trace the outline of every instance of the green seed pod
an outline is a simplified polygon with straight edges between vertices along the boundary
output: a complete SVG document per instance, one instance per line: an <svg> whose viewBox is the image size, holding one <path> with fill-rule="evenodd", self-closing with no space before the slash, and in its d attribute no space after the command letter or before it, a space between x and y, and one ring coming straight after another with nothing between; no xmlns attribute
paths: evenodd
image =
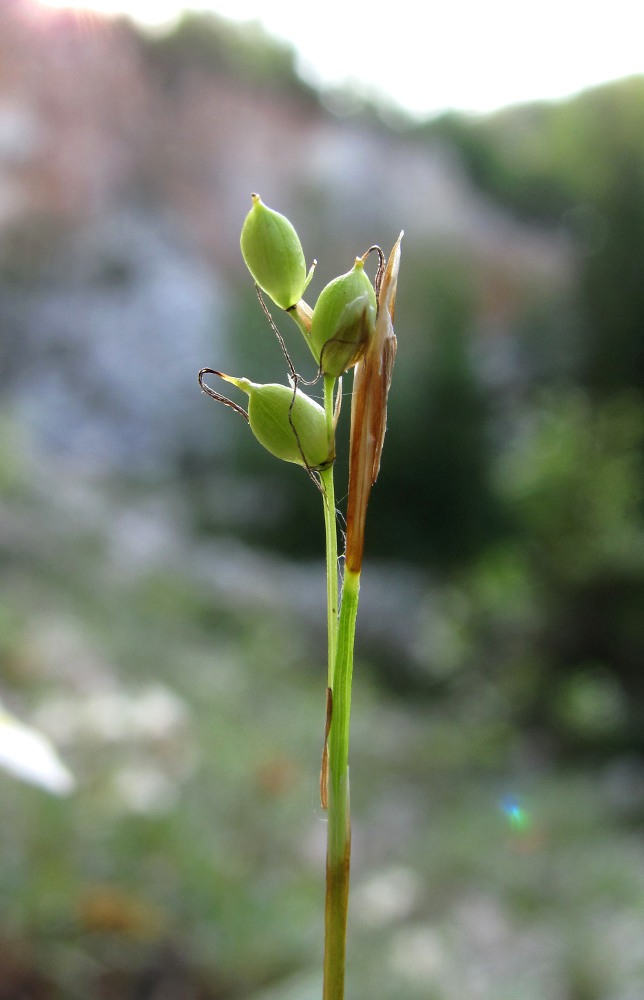
<svg viewBox="0 0 644 1000"><path fill-rule="evenodd" d="M267 450L280 459L316 470L327 468L334 460L334 445L329 440L325 412L321 406L298 389L294 395L293 388L278 384L256 384L246 379L239 379L226 375L221 375L249 396L248 420L255 437Z"/></svg>
<svg viewBox="0 0 644 1000"><path fill-rule="evenodd" d="M304 255L300 241L294 228L286 217L264 205L258 194L252 194L253 205L243 224L240 241L242 254L249 270L257 285L282 309L287 310L296 304L301 298L308 282Z"/></svg>
<svg viewBox="0 0 644 1000"><path fill-rule="evenodd" d="M356 258L353 270L331 281L321 292L314 309L311 324L311 345L323 373L336 377L341 375L361 359L374 333L377 308L375 292L365 271L363 258Z"/></svg>

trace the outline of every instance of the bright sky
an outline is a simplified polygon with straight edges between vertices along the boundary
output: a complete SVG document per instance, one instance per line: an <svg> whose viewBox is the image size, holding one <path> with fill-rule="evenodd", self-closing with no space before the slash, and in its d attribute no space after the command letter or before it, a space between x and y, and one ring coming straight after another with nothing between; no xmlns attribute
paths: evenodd
<svg viewBox="0 0 644 1000"><path fill-rule="evenodd" d="M383 95L416 114L429 114L449 108L482 113L515 102L563 97L594 84L644 71L644 6L641 0L619 0L594 4L584 0L542 0L521 5L514 0L441 0L440 4L415 0L372 0L371 4L348 0L206 0L193 4L173 0L42 0L42 5L79 7L111 13L124 12L142 23L157 24L171 20L184 5L211 10L234 20L259 20L272 35L292 43L297 50L300 69L312 83L324 85L351 83L370 96Z"/></svg>

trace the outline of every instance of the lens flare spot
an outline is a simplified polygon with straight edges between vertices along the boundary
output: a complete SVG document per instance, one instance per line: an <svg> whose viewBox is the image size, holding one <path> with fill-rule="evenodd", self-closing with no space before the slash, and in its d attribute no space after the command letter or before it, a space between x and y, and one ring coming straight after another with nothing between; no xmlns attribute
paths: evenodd
<svg viewBox="0 0 644 1000"><path fill-rule="evenodd" d="M44 12L70 12L81 18L90 17L115 17L126 16L143 25L162 25L172 23L178 19L184 5L178 0L32 0L35 9L39 8Z"/></svg>
<svg viewBox="0 0 644 1000"><path fill-rule="evenodd" d="M128 4L115 2L110 2L110 0L36 0L37 4L42 7L54 10L90 12L102 14L109 14L122 13L126 8Z"/></svg>
<svg viewBox="0 0 644 1000"><path fill-rule="evenodd" d="M511 829L516 832L525 832L530 828L531 822L530 815L517 797L513 795L506 795L501 799L500 807L503 814L506 818Z"/></svg>

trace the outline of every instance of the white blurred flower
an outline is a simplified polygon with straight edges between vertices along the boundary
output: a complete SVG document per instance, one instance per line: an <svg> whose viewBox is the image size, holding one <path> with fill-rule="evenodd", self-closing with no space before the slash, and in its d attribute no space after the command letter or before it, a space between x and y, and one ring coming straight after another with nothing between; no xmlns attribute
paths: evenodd
<svg viewBox="0 0 644 1000"><path fill-rule="evenodd" d="M113 777L114 790L121 804L130 811L145 815L159 815L168 811L175 805L177 797L176 784L161 770L152 764L143 763L122 767Z"/></svg>
<svg viewBox="0 0 644 1000"><path fill-rule="evenodd" d="M0 766L13 775L29 783L37 785L53 794L64 795L71 793L75 786L74 778L59 757L53 745L41 732L25 724L9 713L0 704Z"/></svg>
<svg viewBox="0 0 644 1000"><path fill-rule="evenodd" d="M445 946L437 929L430 925L421 924L402 928L393 936L391 945L390 962L394 970L409 981L423 986L440 981L447 966L447 956Z"/></svg>
<svg viewBox="0 0 644 1000"><path fill-rule="evenodd" d="M357 887L355 891L352 905L359 919L366 925L376 927L383 926L408 918L417 902L420 894L420 881L418 875L409 868L397 866L374 874L370 879Z"/></svg>
<svg viewBox="0 0 644 1000"><path fill-rule="evenodd" d="M149 686L138 693L137 697L132 699L129 714L132 729L139 733L141 737L156 740L161 740L171 735L187 721L188 713L185 704L173 691L161 684L157 683Z"/></svg>
<svg viewBox="0 0 644 1000"><path fill-rule="evenodd" d="M90 741L116 744L131 740L159 741L173 737L188 719L188 711L184 702L172 691L164 685L155 683L136 691L115 688L85 695L63 696L57 699L49 699L38 711L35 716L36 723L60 742Z"/></svg>

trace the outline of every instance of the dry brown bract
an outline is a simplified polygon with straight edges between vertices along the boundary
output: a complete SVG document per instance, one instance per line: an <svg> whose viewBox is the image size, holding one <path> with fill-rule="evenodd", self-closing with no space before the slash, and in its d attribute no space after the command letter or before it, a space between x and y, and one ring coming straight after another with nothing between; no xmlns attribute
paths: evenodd
<svg viewBox="0 0 644 1000"><path fill-rule="evenodd" d="M378 315L373 339L364 356L355 369L351 414L349 479L345 565L347 570L356 573L360 572L362 562L366 513L369 495L378 475L387 419L387 401L397 344L393 326L402 232L391 251L378 296Z"/></svg>

